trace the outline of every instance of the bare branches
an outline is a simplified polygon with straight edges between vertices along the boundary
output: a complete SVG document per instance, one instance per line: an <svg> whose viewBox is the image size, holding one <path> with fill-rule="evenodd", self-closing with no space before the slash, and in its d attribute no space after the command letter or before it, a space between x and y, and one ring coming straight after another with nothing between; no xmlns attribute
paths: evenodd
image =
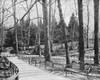
<svg viewBox="0 0 100 80"><path fill-rule="evenodd" d="M28 10L23 16L20 20L24 20L23 19L29 12L32 8L37 2L37 0L30 6L30 8Z"/></svg>
<svg viewBox="0 0 100 80"><path fill-rule="evenodd" d="M3 11L6 11L12 8L14 5L12 7L12 5L5 10ZM21 1L15 4L16 5L21 4L19 3L25 2L23 1L25 0ZM2 12L1 10L0 15Z"/></svg>

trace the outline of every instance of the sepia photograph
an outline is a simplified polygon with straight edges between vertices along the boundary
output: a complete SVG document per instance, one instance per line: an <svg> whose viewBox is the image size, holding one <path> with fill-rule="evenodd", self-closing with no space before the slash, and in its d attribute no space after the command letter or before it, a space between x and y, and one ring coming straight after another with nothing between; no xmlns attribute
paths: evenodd
<svg viewBox="0 0 100 80"><path fill-rule="evenodd" d="M100 0L0 0L0 80L100 80L100 52L99 48L100 38L100 29L99 31L100 25Z"/></svg>

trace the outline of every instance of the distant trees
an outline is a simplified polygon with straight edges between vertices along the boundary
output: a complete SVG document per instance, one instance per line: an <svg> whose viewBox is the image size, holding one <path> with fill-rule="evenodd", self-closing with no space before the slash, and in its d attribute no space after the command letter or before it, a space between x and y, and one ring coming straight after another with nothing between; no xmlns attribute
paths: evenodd
<svg viewBox="0 0 100 80"><path fill-rule="evenodd" d="M31 23L30 26L30 40L29 44L30 46L34 46L36 43L36 34L38 30L37 31L37 26L35 24Z"/></svg>
<svg viewBox="0 0 100 80"><path fill-rule="evenodd" d="M97 64L98 66L99 62L99 45L98 41L99 27L99 0L94 0L94 64Z"/></svg>
<svg viewBox="0 0 100 80"><path fill-rule="evenodd" d="M15 45L16 45L16 41L15 41L15 33L14 32L15 32L15 29L13 28L7 30L7 33L6 34L5 44L4 44L4 47L11 47L11 46L14 47L14 49L16 49ZM23 45L26 45L26 43L28 42L27 39L23 38L25 36L25 31L22 29L23 27L20 24L17 24L17 31L19 34L16 35L18 36L18 41L21 42L21 45L18 45L20 49L20 47L23 47ZM35 24L31 23L31 25L30 25L30 42L29 43L30 46L32 46L35 45L35 40L36 40L36 32L37 32L37 26ZM24 27L24 28L26 28Z"/></svg>

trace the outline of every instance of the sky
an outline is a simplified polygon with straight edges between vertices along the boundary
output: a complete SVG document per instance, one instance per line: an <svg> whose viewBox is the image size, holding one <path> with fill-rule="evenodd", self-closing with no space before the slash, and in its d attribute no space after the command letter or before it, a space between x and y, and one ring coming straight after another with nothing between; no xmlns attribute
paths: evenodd
<svg viewBox="0 0 100 80"><path fill-rule="evenodd" d="M76 14L77 6L77 0L61 0L61 4L64 17L64 19L67 25L68 25L70 18L73 12ZM94 28L94 13L93 15L94 12L93 7L94 9L93 5L94 7L93 2L93 0L89 0L90 1L89 4L90 18L89 22L90 22L89 26L90 30L88 31L93 32ZM19 19L24 15L26 11L25 11L23 7L27 8L26 7L26 3L24 2L22 3L17 5L16 8L16 17ZM84 27L86 27L87 23L87 11L86 2L87 0L83 0L83 19ZM36 5L32 8L31 13L31 19L34 18L38 17L37 16ZM4 24L9 27L10 26L14 25L13 24L13 17L10 17ZM41 18L42 16L42 6L39 2L37 5L38 5L39 15ZM10 2L13 0L6 0L5 4L5 8L9 8L7 7L11 6L12 3ZM55 17L56 15L56 20L59 21L59 14L57 6L56 8L56 13ZM12 13L6 12L5 11L5 15L9 15L13 13L12 8L11 8L8 10ZM36 24L37 24L37 20L35 19L31 21L34 22ZM52 8L54 8L55 3L54 5L53 3ZM29 1L28 4L29 5L30 4L30 0L27 1ZM23 0L17 0L19 2ZM35 0L33 0L32 4L33 3L34 3ZM54 0L51 1L54 2ZM92 34L89 35L92 36Z"/></svg>

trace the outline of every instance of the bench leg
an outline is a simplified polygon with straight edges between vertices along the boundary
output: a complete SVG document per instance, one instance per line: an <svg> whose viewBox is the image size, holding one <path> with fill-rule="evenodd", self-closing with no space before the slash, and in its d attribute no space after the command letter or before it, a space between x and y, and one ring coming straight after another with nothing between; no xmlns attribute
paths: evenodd
<svg viewBox="0 0 100 80"><path fill-rule="evenodd" d="M87 74L86 73L87 80L90 80L90 76Z"/></svg>
<svg viewBox="0 0 100 80"><path fill-rule="evenodd" d="M35 59L35 67L37 63Z"/></svg>
<svg viewBox="0 0 100 80"><path fill-rule="evenodd" d="M41 63L42 63L40 60L39 64L40 62L40 66L38 67L41 67Z"/></svg>
<svg viewBox="0 0 100 80"><path fill-rule="evenodd" d="M67 76L68 72L66 70L65 74L65 78Z"/></svg>
<svg viewBox="0 0 100 80"><path fill-rule="evenodd" d="M31 64L31 58L29 58L29 64Z"/></svg>
<svg viewBox="0 0 100 80"><path fill-rule="evenodd" d="M52 63L52 72L54 69L54 63Z"/></svg>
<svg viewBox="0 0 100 80"><path fill-rule="evenodd" d="M15 80L19 80L19 76L18 75L15 79Z"/></svg>
<svg viewBox="0 0 100 80"><path fill-rule="evenodd" d="M45 63L45 70L46 68L46 61Z"/></svg>

